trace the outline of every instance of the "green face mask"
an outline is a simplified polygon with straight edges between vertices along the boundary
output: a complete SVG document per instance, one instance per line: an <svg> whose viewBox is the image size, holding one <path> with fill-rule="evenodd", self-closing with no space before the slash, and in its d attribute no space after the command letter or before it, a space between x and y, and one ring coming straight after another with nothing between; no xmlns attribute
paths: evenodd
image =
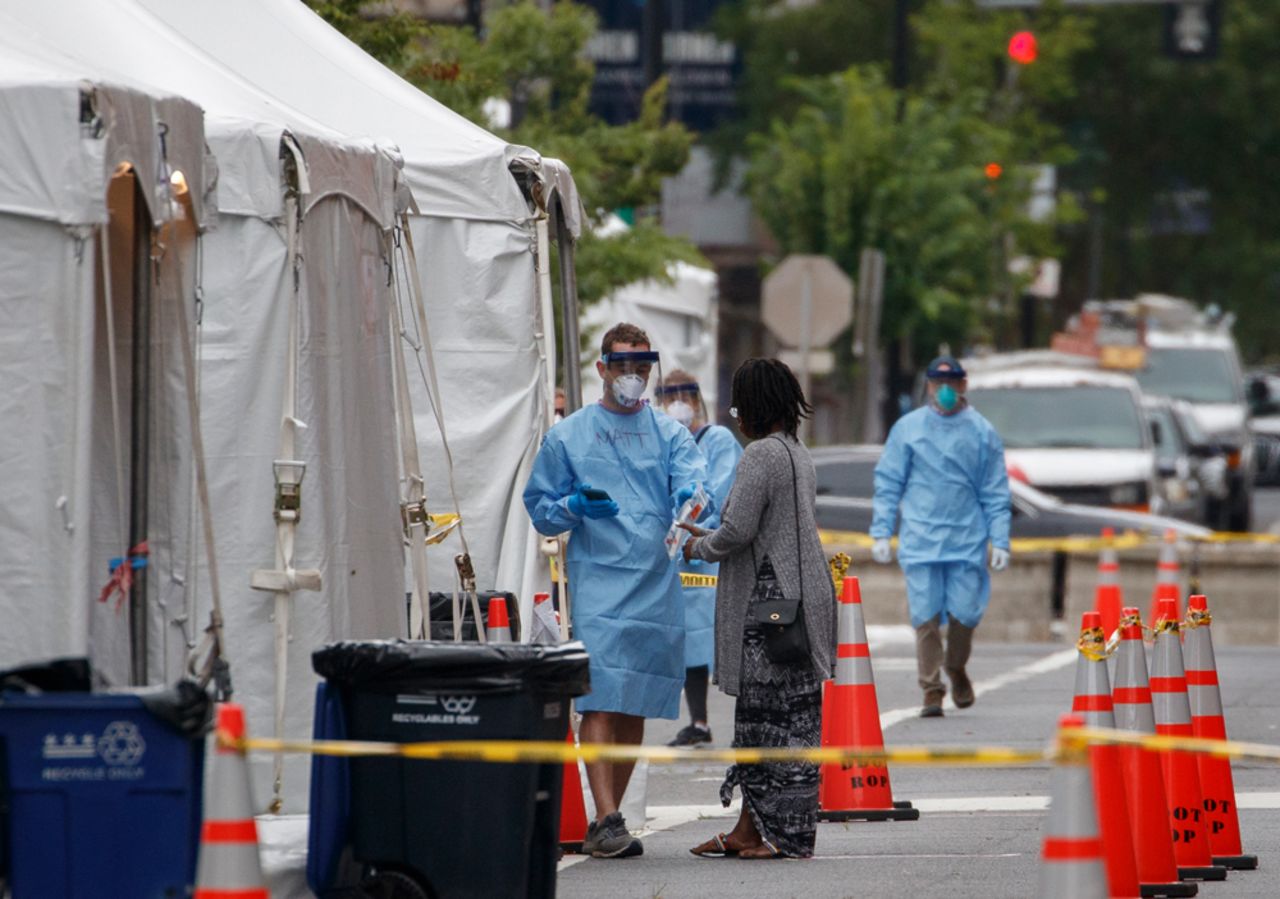
<svg viewBox="0 0 1280 899"><path fill-rule="evenodd" d="M959 397L955 389L949 384L943 384L938 390L936 394L936 399L939 407L945 411L951 411L956 407Z"/></svg>

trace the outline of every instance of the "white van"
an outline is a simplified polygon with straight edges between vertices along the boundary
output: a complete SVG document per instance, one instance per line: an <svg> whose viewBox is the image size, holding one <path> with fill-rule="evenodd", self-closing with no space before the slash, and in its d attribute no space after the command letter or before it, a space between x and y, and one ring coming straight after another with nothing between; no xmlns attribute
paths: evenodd
<svg viewBox="0 0 1280 899"><path fill-rule="evenodd" d="M1068 502L1162 513L1162 502L1156 490L1156 460L1151 432L1141 407L1141 395L1137 382L1129 375L1068 366L1033 366L969 373L967 397L971 405L992 423L1004 442L1008 467L1021 472L1034 487Z"/></svg>

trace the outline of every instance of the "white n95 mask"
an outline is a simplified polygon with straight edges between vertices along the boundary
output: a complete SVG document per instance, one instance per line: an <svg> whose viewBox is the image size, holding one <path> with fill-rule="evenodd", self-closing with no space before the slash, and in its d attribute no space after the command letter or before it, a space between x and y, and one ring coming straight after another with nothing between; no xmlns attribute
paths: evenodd
<svg viewBox="0 0 1280 899"><path fill-rule="evenodd" d="M615 399L621 406L632 407L638 405L646 389L646 380L637 374L624 374L617 377L612 384L612 388Z"/></svg>
<svg viewBox="0 0 1280 899"><path fill-rule="evenodd" d="M666 413L686 428L690 427L695 417L695 411L693 407L684 401L677 400L667 405L665 408Z"/></svg>

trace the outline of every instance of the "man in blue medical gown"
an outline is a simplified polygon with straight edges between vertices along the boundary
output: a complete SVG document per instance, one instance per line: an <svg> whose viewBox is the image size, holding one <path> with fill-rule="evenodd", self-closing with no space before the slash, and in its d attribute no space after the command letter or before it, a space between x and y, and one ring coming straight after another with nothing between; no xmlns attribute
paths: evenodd
<svg viewBox="0 0 1280 899"><path fill-rule="evenodd" d="M1010 498L1002 442L989 422L967 404L965 371L953 357L941 355L927 369L929 404L904 416L892 428L875 472L872 557L879 563L888 563L892 557L889 539L900 511L898 559L905 576L911 623L916 630L919 685L924 695L921 717L940 717L946 690L939 673L944 668L951 683L955 705L962 709L974 703L974 689L965 669L970 654L973 632L980 622L989 601L988 544L991 570L1003 571L1009 563ZM947 626L945 650L941 628Z"/></svg>
<svg viewBox="0 0 1280 899"><path fill-rule="evenodd" d="M664 540L675 510L707 477L705 463L687 427L656 411L643 399L657 358L644 331L623 322L604 334L597 369L605 387L603 399L568 416L547 433L522 498L536 529L545 536L570 531L566 557L573 636L583 641L590 655L591 692L577 702L583 717L579 738L585 743L641 744L645 717L677 718L684 675L684 612L677 562L668 557ZM585 765L598 816L589 826L583 850L597 857L628 857L643 852L640 842L632 838L618 809L634 764L593 762Z"/></svg>

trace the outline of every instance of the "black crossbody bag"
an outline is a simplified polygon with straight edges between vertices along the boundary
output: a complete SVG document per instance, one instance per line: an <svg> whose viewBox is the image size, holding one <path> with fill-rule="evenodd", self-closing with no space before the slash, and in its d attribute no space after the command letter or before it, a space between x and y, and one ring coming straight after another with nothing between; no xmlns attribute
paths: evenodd
<svg viewBox="0 0 1280 899"><path fill-rule="evenodd" d="M800 597L795 599L764 600L753 604L755 624L762 629L764 636L764 652L770 662L777 664L794 664L810 659L810 645L802 611L803 589L803 564L798 567L800 582ZM796 522L796 540L797 554L801 552L798 503L798 480L793 455L782 439L777 437L786 449L792 467ZM759 583L759 570L755 555L755 544L753 540L752 546L753 566L756 570L756 579Z"/></svg>

